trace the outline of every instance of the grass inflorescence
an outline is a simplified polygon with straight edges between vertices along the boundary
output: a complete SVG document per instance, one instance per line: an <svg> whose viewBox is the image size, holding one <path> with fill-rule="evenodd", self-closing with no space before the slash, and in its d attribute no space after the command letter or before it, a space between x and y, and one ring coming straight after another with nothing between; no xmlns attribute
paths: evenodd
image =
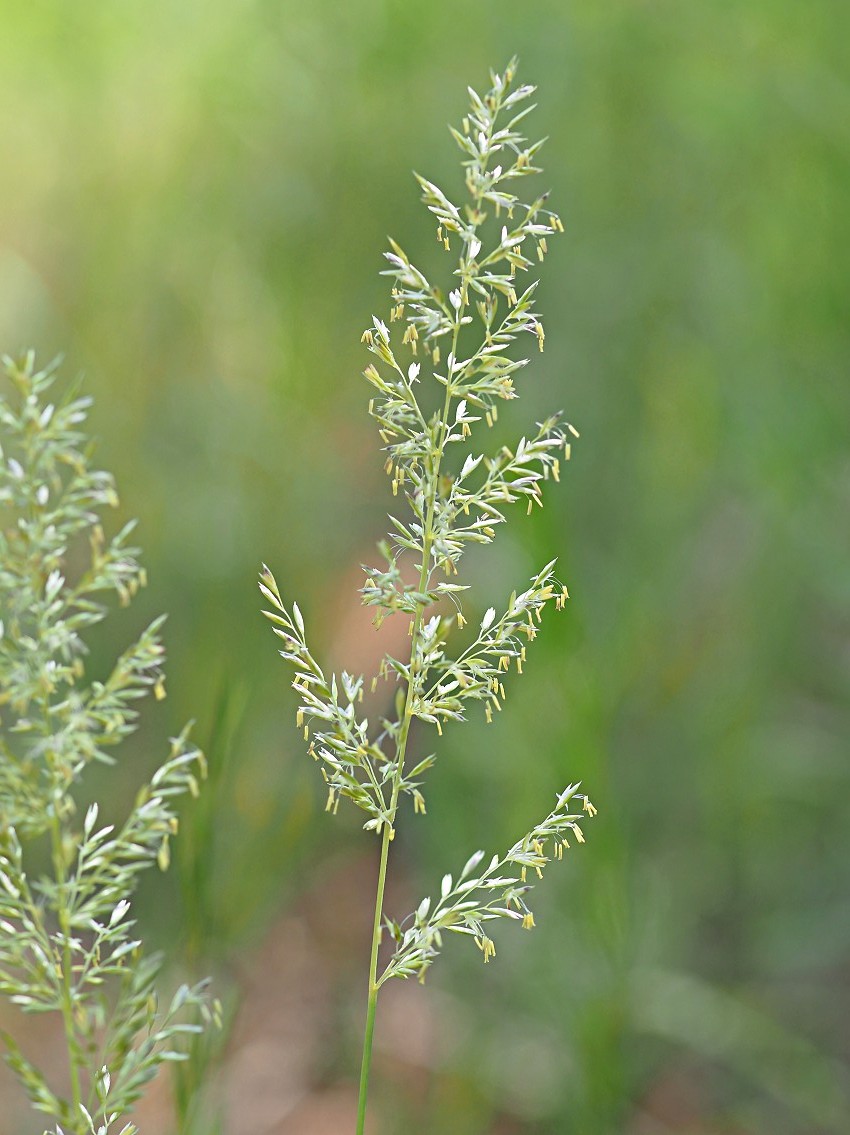
<svg viewBox="0 0 850 1135"><path fill-rule="evenodd" d="M122 652L103 681L86 679L86 633L107 616L110 593L126 606L146 580L137 549L131 545L132 522L110 537L101 522L104 511L118 503L112 476L91 466L91 445L83 429L90 399L69 393L54 399L55 368L37 369L32 352L19 361L5 359L6 385L0 393L0 848L0 992L24 1013L54 1014L61 1023L65 1055L62 1067L41 1068L9 1033L3 1033L7 1061L35 1108L51 1118L53 1135L132 1135L137 1127L126 1117L161 1066L186 1057L185 1042L219 1011L207 996L206 982L181 986L168 1002L160 1005L158 987L163 957L145 954L132 913L132 899L141 872L154 865L167 869L180 796L198 793L205 761L185 730L172 740L169 754L139 794L121 824L103 823L96 800L84 804L86 775L92 764L114 764L114 749L138 727L140 698L165 696L160 617Z"/></svg>
<svg viewBox="0 0 850 1135"><path fill-rule="evenodd" d="M264 567L260 583L274 631L282 641L281 655L296 669L293 685L299 699L296 718L327 786L327 809L334 812L344 798L366 813L365 827L381 840L370 959L357 1132L364 1131L376 1005L381 987L393 977L423 979L450 932L471 937L487 962L496 952L489 925L498 918L535 926L528 893L548 862L584 837L582 823L596 811L575 783L558 792L553 810L502 854L474 853L456 874L445 874L436 900L426 896L406 918L397 920L383 910L388 861L403 797L409 797L415 814L426 812L422 778L435 762L433 753L408 762L413 722L441 733L445 723L460 721L477 702L489 722L505 702L510 669L520 672L546 606L563 607L568 597L551 561L511 595L500 611L490 607L466 646L452 652L449 641L466 623L462 604L469 585L459 582L459 562L469 546L491 544L510 504L542 505L545 482L558 479L578 431L554 414L513 445L489 454L476 446L482 430L495 425L501 403L517 399L516 378L529 360L508 353L520 336L530 336L541 352L546 340L530 273L548 252L548 240L564 228L544 195L525 201L514 192L515 184L539 172L535 159L542 143L529 144L521 130L534 87L516 84L513 61L482 97L470 88L470 108L459 129L450 130L463 155L467 201L458 206L434 183L417 174L423 201L437 223L436 240L455 263L447 287L429 280L394 240L386 254L392 293L389 321L374 317L362 340L375 359L363 372L373 391L368 410L377 425L394 494L405 507L380 547L381 566L367 567L361 602L376 608L375 625L393 615L407 619L411 648L406 658L384 657L371 686L384 679L394 688L393 711L373 722L362 715L364 676L327 674L310 649L303 616L296 602L286 606L271 571ZM381 937L388 934L393 953L379 966Z"/></svg>

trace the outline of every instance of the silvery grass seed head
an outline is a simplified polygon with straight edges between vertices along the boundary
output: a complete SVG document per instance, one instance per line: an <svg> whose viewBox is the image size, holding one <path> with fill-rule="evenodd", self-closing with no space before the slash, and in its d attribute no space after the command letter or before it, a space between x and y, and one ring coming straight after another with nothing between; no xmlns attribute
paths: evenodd
<svg viewBox="0 0 850 1135"><path fill-rule="evenodd" d="M159 1006L157 988L163 958L145 955L132 913L132 899L140 873L154 864L167 868L170 842L177 829L176 801L184 794L197 794L204 771L203 757L184 729L121 825L101 822L98 803L89 803L81 819L78 808L91 764L114 764L117 745L138 727L140 698L164 696L164 651L158 618L119 656L105 680L86 680L86 632L109 614L105 599L112 593L126 606L146 580L137 549L131 545L132 523L108 537L102 514L118 502L111 475L91 467L91 445L83 429L90 400L71 393L54 399L55 368L38 369L32 352L19 361L4 359L5 382L0 390L0 869L0 992L25 1013L56 1014L64 1031L66 1067L39 1069L9 1033L3 1033L7 1061L36 1109L50 1116L65 1135L136 1131L124 1118L163 1063L185 1059L182 1040L218 1011L207 1002L206 983L181 987L167 1007ZM48 845L50 869L42 870L39 841Z"/></svg>

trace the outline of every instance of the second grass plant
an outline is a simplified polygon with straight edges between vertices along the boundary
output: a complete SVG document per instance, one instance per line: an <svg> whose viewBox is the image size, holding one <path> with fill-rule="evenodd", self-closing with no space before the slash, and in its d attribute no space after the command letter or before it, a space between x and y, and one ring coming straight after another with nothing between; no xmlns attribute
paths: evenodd
<svg viewBox="0 0 850 1135"><path fill-rule="evenodd" d="M490 456L473 448L474 434L496 423L499 403L517 398L514 377L529 360L509 354L514 341L527 332L543 350L544 331L533 301L538 281L519 283L547 253L547 240L563 228L544 195L526 202L514 193L514 183L539 172L534 162L541 143L529 144L520 130L534 87L514 84L516 64L512 61L483 97L470 89L470 110L453 136L462 152L468 200L460 208L430 181L418 176L424 203L437 221L437 241L457 262L446 292L426 278L394 241L386 254L392 286L389 324L399 323L397 335L378 317L362 338L375 360L364 373L375 392L368 409L378 426L394 494L407 504L403 516L391 516L393 530L380 547L382 566L367 568L362 603L376 608L375 624L394 614L409 619L410 653L406 660L385 656L373 681L394 685L393 711L373 724L358 715L365 679L345 673L327 675L311 653L300 608L284 604L272 573L264 567L260 584L275 633L283 640L282 656L296 668L293 686L300 698L297 719L327 785L329 812L345 797L368 814L364 826L381 840L371 951L356 1135L364 1133L376 1007L381 988L391 977L424 979L448 931L472 937L486 963L496 952L488 924L499 917L519 921L527 930L535 925L527 894L551 858L560 858L572 839L584 843L581 822L596 811L574 783L561 790L550 813L501 855L476 851L456 873L444 875L437 900L427 897L405 919L397 920L384 911L385 880L402 797L409 797L414 813L425 813L421 778L436 760L433 754L407 761L413 719L442 732L444 722L462 721L470 704L479 702L488 721L503 706L510 667L520 672L545 605L563 606L568 596L549 562L498 611L489 607L469 643L450 653L448 637L464 628L463 599L468 586L458 582L458 564L468 545L491 543L510 503L542 504L543 483L558 476L576 431L554 414L512 448L503 446ZM393 953L378 965L383 931L392 939Z"/></svg>

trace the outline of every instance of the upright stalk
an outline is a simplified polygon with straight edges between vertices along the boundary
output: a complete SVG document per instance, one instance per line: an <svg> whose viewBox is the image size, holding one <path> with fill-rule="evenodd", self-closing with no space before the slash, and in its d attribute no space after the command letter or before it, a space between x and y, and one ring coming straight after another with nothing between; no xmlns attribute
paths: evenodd
<svg viewBox="0 0 850 1135"><path fill-rule="evenodd" d="M380 986L377 973L384 895L390 842L394 835L394 824L410 726L415 664L424 606L419 605L415 619L413 630L407 693L398 744L397 761L394 773L389 813L392 821L384 824L373 925L370 961L367 1007L360 1080L356 1135L364 1133L377 1001ZM423 545L423 560L420 575L420 591L425 588L428 573L427 569L431 542L429 525Z"/></svg>
<svg viewBox="0 0 850 1135"><path fill-rule="evenodd" d="M363 1047L359 1092L357 1127L357 1135L363 1135L365 1122L376 1010L379 987L377 980L377 966L381 921L390 836L390 829L385 825L383 832L376 902L375 906L369 976L367 1008Z"/></svg>
<svg viewBox="0 0 850 1135"><path fill-rule="evenodd" d="M74 1016L73 975L73 962L71 944L71 930L68 903L67 869L58 798L54 792L50 827L51 851L57 885L57 917L62 938L61 960L58 968L61 981L61 1011L68 1057L74 1130L82 1119L82 1093L79 1061L77 1056L76 1031ZM45 735L49 737L54 732L49 694L45 694L42 706Z"/></svg>
<svg viewBox="0 0 850 1135"><path fill-rule="evenodd" d="M394 836L394 825L410 727L415 679L415 669L425 604L418 604L413 626L407 689L403 717L400 730L389 811L391 824L384 823L372 935L367 1006L360 1079L356 1135L364 1135L369 1081L377 1003L380 986L377 974L378 955L381 935L381 922L390 842ZM418 589L420 593L425 591L430 573L429 566L433 536L432 528L437 486L447 431L448 415L452 399L451 388L448 386L442 414L440 440L430 475L428 489L428 508L425 525ZM454 329L452 351L456 350L459 325L459 315Z"/></svg>
<svg viewBox="0 0 850 1135"><path fill-rule="evenodd" d="M72 1102L75 1127L82 1117L82 1097L79 1068L75 1050L76 1045L73 997L73 976L69 920L66 902L66 873L60 821L55 809L51 825L51 837L52 853L58 886L57 894L58 918L63 941L61 964L61 1008L69 1062Z"/></svg>
<svg viewBox="0 0 850 1135"><path fill-rule="evenodd" d="M394 826L412 713L416 663L425 605L421 602L417 607L413 628L405 707L400 731L389 812L390 824L384 823L372 936L367 1007L361 1068L356 1135L364 1135L368 1090L377 1003L380 986L377 975L377 964L381 933L381 922L390 842L394 836ZM427 511L425 519L418 591L426 592L430 575L429 564L433 539L433 523L441 465L449 429L449 414L453 396L453 387L449 372L440 426L440 437L430 471L427 488ZM467 291L470 275L470 259L464 255L461 262L462 271L459 289L461 301L454 313L450 357L456 359L462 317L467 304ZM474 193L476 208L481 206L481 193ZM490 130L486 137L489 144Z"/></svg>

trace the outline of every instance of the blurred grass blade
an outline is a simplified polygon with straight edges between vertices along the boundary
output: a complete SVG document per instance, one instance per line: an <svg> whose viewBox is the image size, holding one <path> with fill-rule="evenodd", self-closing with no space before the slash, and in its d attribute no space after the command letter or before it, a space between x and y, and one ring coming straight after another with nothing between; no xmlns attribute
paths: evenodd
<svg viewBox="0 0 850 1135"><path fill-rule="evenodd" d="M843 1135L850 1131L850 1100L842 1082L847 1080L847 1070L837 1061L823 1055L811 1043L746 1002L741 996L723 991L693 976L657 970L640 973L636 978L635 1022L638 1029L695 1051L699 1056L720 1062L820 1128Z"/></svg>

